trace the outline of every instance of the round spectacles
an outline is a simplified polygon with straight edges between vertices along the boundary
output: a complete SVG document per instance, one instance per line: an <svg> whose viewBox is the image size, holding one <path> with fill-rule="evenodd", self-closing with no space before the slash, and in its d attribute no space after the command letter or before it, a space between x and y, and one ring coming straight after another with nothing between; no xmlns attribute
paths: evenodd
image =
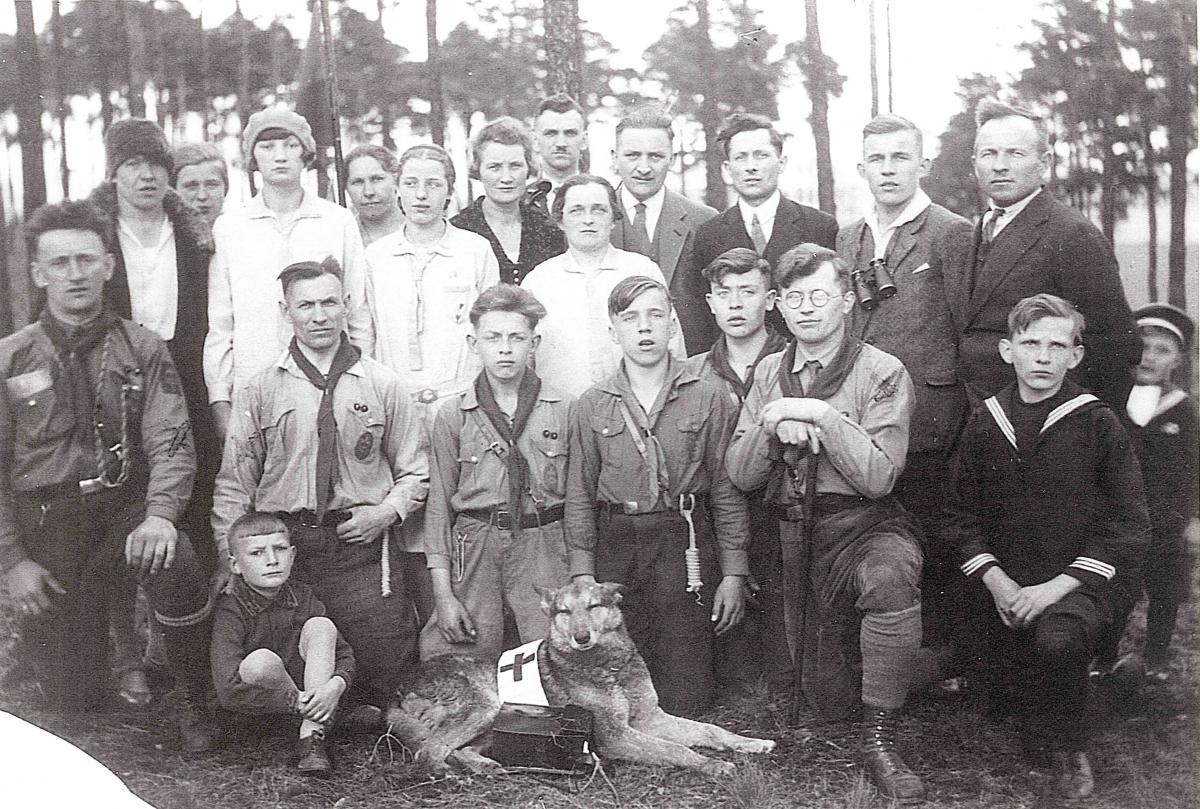
<svg viewBox="0 0 1200 809"><path fill-rule="evenodd" d="M830 301L836 297L844 297L844 294L835 296L821 289L817 289L807 293L807 297L815 308L822 308L827 305ZM797 309L802 306L806 297L806 293L798 291L791 291L786 294L783 299L788 308Z"/></svg>

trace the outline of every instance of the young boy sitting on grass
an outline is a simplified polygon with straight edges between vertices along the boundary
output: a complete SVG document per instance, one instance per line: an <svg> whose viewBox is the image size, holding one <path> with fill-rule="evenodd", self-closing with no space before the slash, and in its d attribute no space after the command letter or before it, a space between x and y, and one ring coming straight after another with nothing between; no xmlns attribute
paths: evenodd
<svg viewBox="0 0 1200 809"><path fill-rule="evenodd" d="M1014 368L1016 380L971 414L961 439L955 470L955 490L949 499L947 529L962 551L962 571L978 586L972 618L992 703L1019 716L1025 750L1037 758L1052 751L1059 791L1067 798L1087 797L1095 785L1085 749L1088 736L1088 669L1103 630L1112 618L1112 578L1138 557L1147 542L1148 520L1142 480L1129 438L1109 406L1065 377L1082 360L1084 319L1068 301L1040 293L1017 302L1008 317L1009 336L998 343L1002 359Z"/></svg>
<svg viewBox="0 0 1200 809"><path fill-rule="evenodd" d="M229 530L230 568L234 575L230 592L222 595L215 612L211 650L212 675L219 702L225 709L247 714L294 713L302 717L297 750L301 774L322 776L332 772L332 764L323 739L343 694L351 683L355 668L354 655L307 584L288 581L295 556L287 526L274 514L250 512L237 519Z"/></svg>

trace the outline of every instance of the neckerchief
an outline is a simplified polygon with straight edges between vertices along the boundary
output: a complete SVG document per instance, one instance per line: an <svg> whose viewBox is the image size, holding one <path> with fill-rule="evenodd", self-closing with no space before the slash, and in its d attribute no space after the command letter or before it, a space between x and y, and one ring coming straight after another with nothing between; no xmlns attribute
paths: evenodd
<svg viewBox="0 0 1200 809"><path fill-rule="evenodd" d="M289 353L309 382L322 391L317 418L318 447L316 467L316 515L318 522L324 517L336 483L337 427L333 409L334 391L341 376L360 359L360 350L351 344L343 331L328 374L324 375L304 356L295 337L289 343Z"/></svg>
<svg viewBox="0 0 1200 809"><path fill-rule="evenodd" d="M778 369L778 378L783 397L826 399L836 393L851 371L865 343L846 335L828 366L819 370L811 380L809 390L805 391L801 382L799 372L793 370L797 348L796 340L790 341L783 353ZM782 460L785 466L796 474L802 456L799 448L789 445L785 447L773 434L770 438L771 444L771 457ZM811 515L806 512L815 504L816 469L819 459L819 455L809 452L806 473L806 489L805 493L806 523L811 523ZM773 475L767 491L768 498L775 499L781 490L783 468ZM811 524L805 527L811 530Z"/></svg>
<svg viewBox="0 0 1200 809"><path fill-rule="evenodd" d="M512 518L512 533L519 538L521 529L520 524L523 515L524 495L529 487L529 466L527 460L518 449L516 441L523 434L540 393L541 379L530 370L526 370L519 385L517 406L510 426L509 420L497 403L490 383L485 372L481 372L476 378L474 386L477 401L493 428L508 445L508 451L503 457L508 473L507 509Z"/></svg>
<svg viewBox="0 0 1200 809"><path fill-rule="evenodd" d="M787 341L780 335L768 327L766 341L755 360L744 383L729 362L725 335L721 335L715 342L710 352L709 357L714 372L722 379L728 382L738 397L739 401L744 401L751 390L757 365L764 357L782 350L787 346Z"/></svg>
<svg viewBox="0 0 1200 809"><path fill-rule="evenodd" d="M104 339L117 317L106 309L88 324L73 327L56 320L46 308L39 318L39 322L55 349L61 370L54 382L56 397L69 404L74 420L73 439L91 446L95 428L96 410L99 405L95 381L90 378L88 367L88 356Z"/></svg>

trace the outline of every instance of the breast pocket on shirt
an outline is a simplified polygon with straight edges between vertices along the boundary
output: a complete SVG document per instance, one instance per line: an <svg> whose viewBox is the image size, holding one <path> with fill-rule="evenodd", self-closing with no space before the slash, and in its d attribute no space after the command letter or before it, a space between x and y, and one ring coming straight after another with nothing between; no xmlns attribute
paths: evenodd
<svg viewBox="0 0 1200 809"><path fill-rule="evenodd" d="M46 368L5 379L5 392L15 424L17 442L24 445L64 436L72 430L74 421L68 406L56 406L56 395L51 374Z"/></svg>
<svg viewBox="0 0 1200 809"><path fill-rule="evenodd" d="M459 282L448 282L441 287L441 294L446 306L445 311L452 316L455 323L460 325L466 322L475 296L474 286Z"/></svg>
<svg viewBox="0 0 1200 809"><path fill-rule="evenodd" d="M591 425L595 442L599 452L603 466L609 468L621 468L630 466L630 453L637 452L628 437L624 436L625 426L624 419L601 416L592 416Z"/></svg>
<svg viewBox="0 0 1200 809"><path fill-rule="evenodd" d="M269 488L290 475L288 471L295 459L289 450L288 441L289 434L295 430L295 407L284 407L267 414L260 420L261 426L259 431L245 438L243 444L235 447L238 464L252 457L262 458L261 477L260 488ZM302 491L298 496L303 497Z"/></svg>
<svg viewBox="0 0 1200 809"><path fill-rule="evenodd" d="M681 449L680 460L686 460L689 469L702 462L704 448L701 439L701 435L705 422L705 414L699 413L682 415L673 419L678 445Z"/></svg>
<svg viewBox="0 0 1200 809"><path fill-rule="evenodd" d="M552 426L539 426L531 425L529 429L534 430L532 441L537 453L530 461L535 476L543 492L538 496L560 498L565 495L565 485L567 454L567 438L565 429L559 430Z"/></svg>
<svg viewBox="0 0 1200 809"><path fill-rule="evenodd" d="M342 451L350 456L356 463L369 465L377 462L381 449L381 444L385 427L381 409L364 403L352 403L348 409L348 417L341 420L340 436L342 444Z"/></svg>

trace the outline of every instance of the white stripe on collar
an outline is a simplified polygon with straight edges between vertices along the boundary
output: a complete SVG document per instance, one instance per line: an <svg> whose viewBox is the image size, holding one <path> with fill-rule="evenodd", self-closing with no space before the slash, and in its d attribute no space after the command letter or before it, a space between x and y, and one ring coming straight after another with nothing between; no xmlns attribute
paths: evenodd
<svg viewBox="0 0 1200 809"><path fill-rule="evenodd" d="M1082 393L1065 402L1052 410L1047 416L1038 434L1043 433L1057 422L1084 405L1099 400L1096 396L1090 393ZM984 403L1004 436L1016 450L1017 445L1014 427L995 396L987 398Z"/></svg>

